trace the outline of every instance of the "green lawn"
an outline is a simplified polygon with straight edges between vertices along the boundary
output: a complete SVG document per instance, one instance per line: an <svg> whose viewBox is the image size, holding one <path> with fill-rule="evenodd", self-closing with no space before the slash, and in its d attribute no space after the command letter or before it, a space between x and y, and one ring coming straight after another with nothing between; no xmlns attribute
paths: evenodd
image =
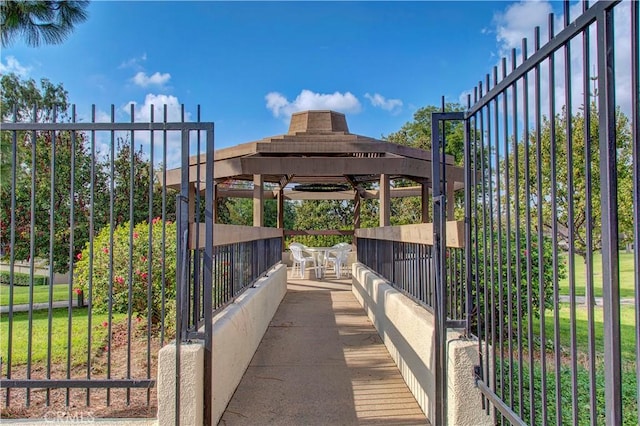
<svg viewBox="0 0 640 426"><path fill-rule="evenodd" d="M621 314L622 395L623 403L623 425L637 425L636 394L635 314L635 305L621 305ZM577 380L579 425L590 425L589 412L589 371L586 367L585 362L588 356L588 332L587 309L584 305L577 305L575 323L576 329L576 345L578 352ZM570 305L562 303L559 312L560 343L563 360L561 380L561 393L563 401L563 419L566 424L571 423L571 408L572 380L569 361L571 338ZM596 391L598 423L604 423L604 340L603 307L598 305L594 310L594 323L596 358ZM546 381L548 392L547 406L550 422L555 424L555 392L556 380L553 355L548 352L547 361ZM536 399L535 404L536 415L539 423L542 411L541 401L539 397L542 377L539 359L533 369ZM552 310L545 310L545 319L547 346L548 351L553 348L554 334L554 316ZM508 379L505 383L505 393L511 388L518 389L517 375L518 361L513 366L513 372L509 372L508 364L505 359L503 366ZM529 402L527 398L529 391L528 377L531 372L528 362L520 364L524 372L524 405L525 421L529 415ZM536 318L533 322L534 334L539 335L540 322ZM516 391L516 396L513 405L519 411ZM526 337L527 329L526 323L523 327L523 336Z"/></svg>
<svg viewBox="0 0 640 426"><path fill-rule="evenodd" d="M635 352L635 307L632 305L621 305L621 350L622 358L625 363L634 363L636 359ZM588 330L587 311L586 307L582 305L578 305L576 311L576 336L577 350L586 354L588 353ZM570 312L569 304L563 303L559 312L560 324L560 340L562 348L568 351L570 348L570 335L571 331ZM602 355L604 346L604 339L603 310L602 306L596 306L594 310L595 321L594 322L594 329L596 341L596 352ZM545 310L545 316L546 336L551 342L554 337L554 318L552 310ZM539 321L534 319L534 331L539 332Z"/></svg>
<svg viewBox="0 0 640 426"><path fill-rule="evenodd" d="M14 286L14 304L29 304L29 287L25 286ZM34 303L47 303L49 300L49 286L33 286L33 293ZM53 301L63 301L68 300L68 284L57 284L53 286ZM9 306L9 296L10 286L6 285L0 285L0 306Z"/></svg>
<svg viewBox="0 0 640 426"><path fill-rule="evenodd" d="M619 252L620 274L620 294L622 298L630 298L634 297L634 266L633 253ZM576 295L583 296L585 293L586 277L586 269L584 259L576 254L575 259L575 275ZM602 257L600 253L594 253L593 262L593 271L595 297L602 297ZM569 295L569 281L568 277L559 282L559 290L561 295ZM569 273L567 264L567 275Z"/></svg>
<svg viewBox="0 0 640 426"><path fill-rule="evenodd" d="M73 365L85 363L87 358L88 324L88 310L84 308L74 308L73 313L71 339L72 359ZM12 365L26 364L27 360L29 326L28 325L28 313L13 313ZM53 310L52 331L52 362L62 362L66 360L67 352L67 337L68 313L66 308ZM32 362L46 362L47 356L48 314L47 309L33 312ZM92 347L94 352L102 345L108 330L103 324L109 316L105 314L92 314ZM6 363L8 352L8 315L3 314L0 318L0 355ZM126 314L114 314L113 324L125 318Z"/></svg>

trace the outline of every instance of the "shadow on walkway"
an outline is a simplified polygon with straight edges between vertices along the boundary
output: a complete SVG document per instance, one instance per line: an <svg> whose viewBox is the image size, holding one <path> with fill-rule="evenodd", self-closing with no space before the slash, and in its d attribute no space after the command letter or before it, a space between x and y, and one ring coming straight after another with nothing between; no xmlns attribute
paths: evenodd
<svg viewBox="0 0 640 426"><path fill-rule="evenodd" d="M421 425L429 424L413 396L408 389L375 329L351 292L350 280L325 279L320 281L289 278L288 290L220 422L221 425Z"/></svg>

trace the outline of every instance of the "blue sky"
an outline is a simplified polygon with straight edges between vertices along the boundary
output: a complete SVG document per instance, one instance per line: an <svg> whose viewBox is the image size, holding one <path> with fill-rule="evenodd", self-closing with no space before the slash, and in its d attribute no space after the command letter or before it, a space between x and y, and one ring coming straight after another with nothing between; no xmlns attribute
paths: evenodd
<svg viewBox="0 0 640 426"><path fill-rule="evenodd" d="M97 1L90 4L89 17L62 45L31 48L19 41L1 51L0 72L16 72L27 78L45 78L65 86L72 102L77 104L80 118L88 119L90 104L96 104L101 122L113 103L117 109L117 121L129 121L128 104L134 102L141 118L148 114L149 103L185 104L188 119L195 120L196 105L201 104L202 120L216 122L216 145L220 148L287 132L290 112L308 109L333 109L346 113L351 132L376 137L396 131L421 107L440 103L441 96L455 103L496 64L501 54L518 45L522 36L532 35L533 25L544 24L549 10L560 12L561 3L488 1L366 2L129 2Z"/></svg>

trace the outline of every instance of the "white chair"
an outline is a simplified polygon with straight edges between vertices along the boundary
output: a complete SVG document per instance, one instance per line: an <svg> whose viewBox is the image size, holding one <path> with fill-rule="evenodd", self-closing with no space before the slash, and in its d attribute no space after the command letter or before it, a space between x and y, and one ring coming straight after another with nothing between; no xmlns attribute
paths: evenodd
<svg viewBox="0 0 640 426"><path fill-rule="evenodd" d="M315 258L311 256L305 256L303 252L303 245L298 243L292 243L289 247L292 253L294 259L292 269L292 277L299 267L300 273L300 278L304 278L305 270L307 263L312 263L317 275L318 271L315 264Z"/></svg>
<svg viewBox="0 0 640 426"><path fill-rule="evenodd" d="M325 259L326 264L332 263L335 274L338 279L342 277L342 266L347 264L347 260L348 254L351 250L351 246L346 243L340 243L333 246L331 250L329 250Z"/></svg>

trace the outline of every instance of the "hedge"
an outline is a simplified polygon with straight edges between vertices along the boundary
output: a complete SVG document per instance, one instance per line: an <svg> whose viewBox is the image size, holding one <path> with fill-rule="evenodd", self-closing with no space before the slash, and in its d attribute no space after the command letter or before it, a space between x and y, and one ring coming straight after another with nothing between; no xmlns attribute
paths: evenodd
<svg viewBox="0 0 640 426"><path fill-rule="evenodd" d="M14 279L13 283L17 286L29 286L31 283L31 279L30 274L14 272ZM41 286L48 285L48 277L40 275L33 275L33 286ZM0 284L5 285L10 285L10 271L0 271Z"/></svg>

